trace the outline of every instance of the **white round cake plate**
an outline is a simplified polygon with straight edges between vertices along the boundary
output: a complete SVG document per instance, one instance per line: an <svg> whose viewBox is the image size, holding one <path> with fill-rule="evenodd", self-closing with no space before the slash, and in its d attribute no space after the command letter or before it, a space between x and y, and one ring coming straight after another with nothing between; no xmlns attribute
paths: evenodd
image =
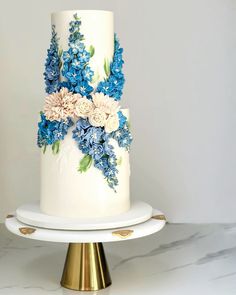
<svg viewBox="0 0 236 295"><path fill-rule="evenodd" d="M99 230L106 229L123 227L141 223L149 219L152 215L152 208L148 203L137 201L132 203L129 211L123 213L116 216L101 218L72 218L58 217L45 214L41 212L39 202L33 202L20 206L16 211L16 216L19 221L29 225L48 229L69 230Z"/></svg>
<svg viewBox="0 0 236 295"><path fill-rule="evenodd" d="M111 285L112 283L106 258L102 242L113 242L134 239L150 235L161 230L164 226L166 222L165 217L159 210L153 210L151 217L146 221L142 223L130 226L114 229L80 231L70 230L66 230L48 229L29 226L21 222L17 219L15 214L9 214L5 220L5 224L8 230L13 233L22 237L44 241L70 243L68 249L61 281L61 285L66 288L81 291L97 291L105 288Z"/></svg>
<svg viewBox="0 0 236 295"><path fill-rule="evenodd" d="M32 239L54 242L75 243L84 243L107 242L112 242L124 240L128 240L143 237L154 233L159 231L163 228L165 224L165 220L164 216L161 212L157 210L153 210L151 219L139 224L114 229L98 230L78 231L50 229L41 228L33 227L29 227L25 224L21 222L13 215L8 215L12 218L6 218L5 224L8 230L17 235Z"/></svg>

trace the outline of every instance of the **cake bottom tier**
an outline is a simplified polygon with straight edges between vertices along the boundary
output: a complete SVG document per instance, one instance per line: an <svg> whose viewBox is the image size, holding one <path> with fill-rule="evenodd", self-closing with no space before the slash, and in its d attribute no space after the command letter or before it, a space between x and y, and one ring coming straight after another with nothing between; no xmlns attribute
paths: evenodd
<svg viewBox="0 0 236 295"><path fill-rule="evenodd" d="M41 154L41 186L40 207L42 212L49 215L72 218L86 217L90 218L114 216L129 210L130 206L129 180L130 174L129 153L122 148L120 148L115 141L112 143L115 149L116 155L120 162L117 167L119 171L118 176L119 183L115 191L109 187L101 171L96 168L92 165L87 171L82 173L78 172L79 162L84 156L77 146L70 131L61 143L59 154L53 154L50 147L47 148L46 152Z"/></svg>

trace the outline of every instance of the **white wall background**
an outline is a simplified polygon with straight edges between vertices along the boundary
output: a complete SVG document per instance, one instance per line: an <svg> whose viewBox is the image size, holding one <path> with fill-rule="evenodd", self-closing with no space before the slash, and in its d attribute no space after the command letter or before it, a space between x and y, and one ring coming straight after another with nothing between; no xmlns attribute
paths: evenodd
<svg viewBox="0 0 236 295"><path fill-rule="evenodd" d="M24 202L39 198L39 151L36 146L37 117L44 101L43 65L50 37L50 12L68 9L106 9L115 11L116 30L125 49L125 70L127 81L122 105L127 105L131 108L133 135L135 139L132 150L132 198L142 199L163 210L171 222L236 222L236 26L236 1L224 0L152 0L140 1L102 0L84 1L62 0L38 1L26 0L16 1L10 0L6 1L0 0L0 167L0 221L9 212Z"/></svg>

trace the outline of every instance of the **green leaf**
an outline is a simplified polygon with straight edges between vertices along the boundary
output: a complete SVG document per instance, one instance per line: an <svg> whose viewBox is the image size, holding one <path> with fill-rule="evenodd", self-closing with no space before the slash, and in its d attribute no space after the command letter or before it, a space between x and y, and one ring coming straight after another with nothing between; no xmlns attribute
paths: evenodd
<svg viewBox="0 0 236 295"><path fill-rule="evenodd" d="M131 127L131 124L129 120L127 123L128 129L132 128Z"/></svg>
<svg viewBox="0 0 236 295"><path fill-rule="evenodd" d="M92 156L90 155L85 155L81 160L79 164L78 171L82 173L82 172L86 172L91 166L92 162Z"/></svg>
<svg viewBox="0 0 236 295"><path fill-rule="evenodd" d="M63 53L63 49L61 47L58 52L59 57L61 58L61 57Z"/></svg>
<svg viewBox="0 0 236 295"><path fill-rule="evenodd" d="M77 14L76 12L73 16L75 20L78 20L76 21L80 20L80 17L77 16Z"/></svg>
<svg viewBox="0 0 236 295"><path fill-rule="evenodd" d="M62 66L62 62L61 58L63 53L63 49L61 47L58 51L58 55L60 60L59 63L59 68L60 70Z"/></svg>
<svg viewBox="0 0 236 295"><path fill-rule="evenodd" d="M117 159L117 165L121 165L122 163L122 157L119 157L119 159Z"/></svg>
<svg viewBox="0 0 236 295"><path fill-rule="evenodd" d="M46 143L43 147L43 154L45 154L47 147Z"/></svg>
<svg viewBox="0 0 236 295"><path fill-rule="evenodd" d="M59 153L60 145L60 141L57 141L53 143L52 148L53 154L55 155Z"/></svg>
<svg viewBox="0 0 236 295"><path fill-rule="evenodd" d="M94 46L91 45L89 48L90 57L93 57L95 52L95 50Z"/></svg>
<svg viewBox="0 0 236 295"><path fill-rule="evenodd" d="M111 76L110 75L110 64L109 60L105 58L104 63L104 70L106 74L107 77Z"/></svg>

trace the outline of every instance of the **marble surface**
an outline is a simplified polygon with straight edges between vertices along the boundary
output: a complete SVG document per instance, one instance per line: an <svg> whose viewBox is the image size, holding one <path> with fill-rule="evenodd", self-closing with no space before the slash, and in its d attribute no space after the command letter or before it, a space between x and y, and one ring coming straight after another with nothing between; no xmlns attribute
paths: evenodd
<svg viewBox="0 0 236 295"><path fill-rule="evenodd" d="M139 295L143 294L152 295L156 294L167 295L193 295L197 294L210 295L236 295L236 224L220 225L213 225L169 224L159 233L141 239L124 242L106 243L105 247L113 281L112 286L100 292L76 292L61 288L59 284L67 248L66 244L43 242L25 239L9 233L3 224L0 227L0 295L32 295L40 295L51 294L60 295L89 294L112 295Z"/></svg>

